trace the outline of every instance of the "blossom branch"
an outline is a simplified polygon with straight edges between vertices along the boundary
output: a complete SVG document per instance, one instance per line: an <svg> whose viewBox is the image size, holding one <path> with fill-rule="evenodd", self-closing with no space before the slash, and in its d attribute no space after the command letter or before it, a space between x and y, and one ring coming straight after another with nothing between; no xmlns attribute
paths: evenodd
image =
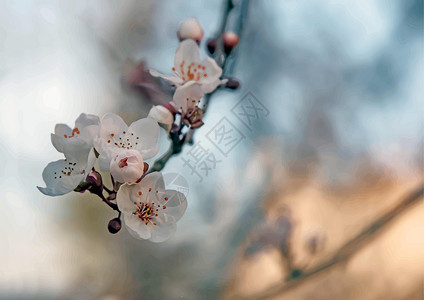
<svg viewBox="0 0 424 300"><path fill-rule="evenodd" d="M309 270L292 269L285 281L272 287L261 293L245 297L235 297L232 299L265 299L276 296L280 294L296 287L326 270L342 262L347 260L367 245L383 231L388 225L408 209L423 199L424 191L423 184L421 187L408 194L399 204L378 218L359 233L348 241L337 250L331 258L316 266Z"/></svg>
<svg viewBox="0 0 424 300"><path fill-rule="evenodd" d="M226 0L225 3L223 16L220 28L215 41L215 47L213 57L219 67L223 68L223 73L227 78L233 71L234 65L237 57L233 51L230 56L225 50L223 37L230 17L230 12L237 8L234 5L232 0ZM171 139L172 143L168 151L158 160L155 163L149 170L146 175L154 172L161 171L165 166L169 159L175 155L180 153L186 143L193 144L193 139L195 130L191 129L182 135L181 139L178 134L171 132ZM247 15L249 0L243 0L239 5L238 12L235 16L236 20L237 28L234 29L237 36L241 36L243 28ZM202 103L202 107L203 117L205 114L212 95L216 92L216 90L211 93L204 95ZM178 131L180 132L185 125L183 123ZM227 61L230 68L226 70Z"/></svg>

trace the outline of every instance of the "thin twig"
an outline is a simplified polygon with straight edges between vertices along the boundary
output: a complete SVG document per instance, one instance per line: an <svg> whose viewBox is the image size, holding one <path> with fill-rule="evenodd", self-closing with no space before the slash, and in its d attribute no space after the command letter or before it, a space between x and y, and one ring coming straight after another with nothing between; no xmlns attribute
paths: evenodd
<svg viewBox="0 0 424 300"><path fill-rule="evenodd" d="M303 272L300 270L296 270L296 276L289 276L286 281L276 285L261 293L252 296L240 297L234 297L231 299L264 299L276 296L282 293L292 289L298 286L307 280L334 266L339 263L347 260L369 243L378 235L382 233L384 228L391 222L413 205L424 199L424 189L423 185L421 187L408 194L399 204L373 222L363 230L339 248L331 258L311 269Z"/></svg>
<svg viewBox="0 0 424 300"><path fill-rule="evenodd" d="M95 192L89 191L101 198L103 201L104 202L110 207L114 210L118 211L119 213L120 211L118 207L117 204L113 203L108 199L104 197L104 195L100 192Z"/></svg>

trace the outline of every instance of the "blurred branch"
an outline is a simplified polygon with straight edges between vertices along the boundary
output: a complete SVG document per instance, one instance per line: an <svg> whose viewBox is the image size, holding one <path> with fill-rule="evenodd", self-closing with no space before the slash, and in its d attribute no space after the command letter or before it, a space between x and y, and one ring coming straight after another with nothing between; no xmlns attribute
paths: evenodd
<svg viewBox="0 0 424 300"><path fill-rule="evenodd" d="M282 284L278 284L261 293L252 296L242 297L233 297L233 299L264 299L275 296L294 288L317 275L339 263L347 260L367 245L375 238L394 220L409 208L423 199L424 191L424 184L421 187L408 194L399 204L373 222L358 234L341 246L331 258L324 262L309 270L303 271L299 269L294 269L288 277Z"/></svg>

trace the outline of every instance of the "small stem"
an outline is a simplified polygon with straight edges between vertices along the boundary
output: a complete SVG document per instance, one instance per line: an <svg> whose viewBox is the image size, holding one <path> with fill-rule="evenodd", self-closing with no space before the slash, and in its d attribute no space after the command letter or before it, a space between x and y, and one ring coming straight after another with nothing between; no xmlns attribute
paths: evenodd
<svg viewBox="0 0 424 300"><path fill-rule="evenodd" d="M113 193L115 191L113 191L109 189L103 184L103 189L109 194Z"/></svg>
<svg viewBox="0 0 424 300"><path fill-rule="evenodd" d="M110 175L113 187L113 191L116 192L116 184L114 179L112 175Z"/></svg>
<svg viewBox="0 0 424 300"><path fill-rule="evenodd" d="M118 207L117 204L113 203L108 199L104 197L104 196L100 191L98 192L94 192L90 191L94 194L100 197L103 201L104 202L110 207L114 210L118 211L119 213L120 211Z"/></svg>

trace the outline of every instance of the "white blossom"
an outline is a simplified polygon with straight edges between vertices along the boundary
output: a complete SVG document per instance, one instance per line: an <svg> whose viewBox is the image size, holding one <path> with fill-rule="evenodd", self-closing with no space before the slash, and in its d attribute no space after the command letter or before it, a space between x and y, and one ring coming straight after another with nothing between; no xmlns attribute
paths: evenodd
<svg viewBox="0 0 424 300"><path fill-rule="evenodd" d="M222 74L222 69L218 66L214 60L208 57L202 60L200 60L199 48L195 42L189 38L180 43L175 55L173 71L176 72L174 76L163 75L153 70L150 70L151 76L160 77L173 83L177 88L184 85L189 82L193 81L199 84L203 93L209 93L216 89L219 84L227 82L219 79Z"/></svg>
<svg viewBox="0 0 424 300"><path fill-rule="evenodd" d="M117 196L117 203L119 208L123 214L125 224L130 234L139 239L147 239L153 242L162 242L170 238L174 233L176 229L176 223L183 215L187 207L186 197L180 192L173 190L165 190L164 180L162 174L158 172L154 172L144 177L139 183L132 185L125 184L120 187Z"/></svg>
<svg viewBox="0 0 424 300"><path fill-rule="evenodd" d="M203 93L201 89L201 86L194 81L191 81L182 86L177 88L174 94L173 99L170 103L176 110L181 112L183 116L189 111L190 111L196 107L203 96Z"/></svg>
<svg viewBox="0 0 424 300"><path fill-rule="evenodd" d="M84 181L91 170L94 164L96 158L93 149L84 157L80 156L79 160L71 158L62 159L57 161L51 162L47 165L43 171L42 176L47 187L37 187L44 195L54 196L63 195L72 191L83 181Z"/></svg>
<svg viewBox="0 0 424 300"><path fill-rule="evenodd" d="M67 124L57 124L55 127L55 132L51 134L51 140L53 145L57 150L65 155L66 158L79 159L79 157L86 157L92 148L94 140L96 139L99 133L99 117L94 115L82 113L76 120L74 128L72 130Z"/></svg>
<svg viewBox="0 0 424 300"><path fill-rule="evenodd" d="M115 158L119 151L123 149L133 149L139 151L141 154L144 161L155 156L159 150L159 146L157 146L160 128L157 122L151 118L146 118L135 121L129 126L116 114L109 113L104 116L101 121L100 132L99 137L94 141L95 148L99 155L98 159L99 165L101 171L109 171L112 159Z"/></svg>

